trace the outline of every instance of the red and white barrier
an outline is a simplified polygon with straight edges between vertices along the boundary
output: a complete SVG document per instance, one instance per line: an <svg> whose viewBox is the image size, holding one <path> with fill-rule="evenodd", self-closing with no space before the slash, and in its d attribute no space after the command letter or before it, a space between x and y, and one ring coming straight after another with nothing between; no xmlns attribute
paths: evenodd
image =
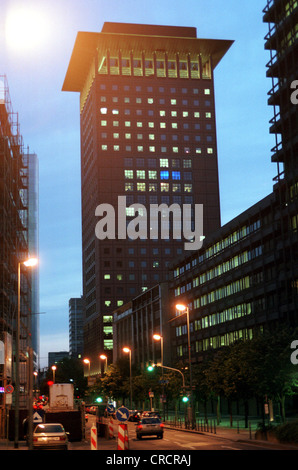
<svg viewBox="0 0 298 470"><path fill-rule="evenodd" d="M109 421L108 429L109 431L109 439L114 439L114 429L112 416Z"/></svg>
<svg viewBox="0 0 298 470"><path fill-rule="evenodd" d="M127 424L119 424L118 429L118 435L117 450L128 450L129 446Z"/></svg>
<svg viewBox="0 0 298 470"><path fill-rule="evenodd" d="M91 450L97 450L97 430L96 426L92 426L91 431Z"/></svg>

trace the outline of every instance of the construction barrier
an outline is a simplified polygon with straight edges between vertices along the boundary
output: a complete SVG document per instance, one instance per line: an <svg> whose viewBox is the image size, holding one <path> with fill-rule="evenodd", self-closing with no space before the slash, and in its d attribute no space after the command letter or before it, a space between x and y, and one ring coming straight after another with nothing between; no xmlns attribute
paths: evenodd
<svg viewBox="0 0 298 470"><path fill-rule="evenodd" d="M114 439L114 433L113 420L111 416L108 427L109 431L109 439Z"/></svg>
<svg viewBox="0 0 298 470"><path fill-rule="evenodd" d="M91 431L91 450L97 450L97 430L96 426L92 426Z"/></svg>
<svg viewBox="0 0 298 470"><path fill-rule="evenodd" d="M117 450L127 450L129 449L129 445L128 434L127 424L119 424L118 429L118 435Z"/></svg>

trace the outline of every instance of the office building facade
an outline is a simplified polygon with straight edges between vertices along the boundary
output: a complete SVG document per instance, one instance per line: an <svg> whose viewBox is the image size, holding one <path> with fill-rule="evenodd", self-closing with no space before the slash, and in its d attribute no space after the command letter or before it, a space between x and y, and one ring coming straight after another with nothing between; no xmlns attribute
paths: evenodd
<svg viewBox="0 0 298 470"><path fill-rule="evenodd" d="M101 33L78 33L63 86L64 91L80 92L81 138L83 281L83 291L85 302L84 337L85 354L91 358L91 373L96 373L97 355L112 348L111 338L104 331L112 326L111 317L113 310L154 285L167 279L169 263L174 257L183 253L186 239L172 236L177 222L164 220L171 232L166 241L159 235L153 240L150 236L153 225L147 224L145 237L134 239L129 230L140 212L131 206L136 203L148 216L150 206L164 204L167 208L176 203L181 209L185 203L192 207L193 215L195 205L203 205L203 235L211 233L220 226L220 214L213 71L231 45L231 41L197 39L196 28L105 23ZM110 233L101 241L95 233L95 227L101 219L95 216L96 208L104 204L113 207L117 224L104 227ZM119 227L119 213L124 210L124 226ZM125 198L125 208L119 208L119 196ZM166 214L162 212L159 230ZM115 227L115 237L108 237ZM192 217L192 230L194 230L194 217Z"/></svg>
<svg viewBox="0 0 298 470"><path fill-rule="evenodd" d="M295 78L298 41L297 21L298 15L298 1L268 0L264 12L264 21L269 24L269 32L265 38L265 48L270 50L270 60L267 65L267 76L272 78L272 87L269 92L268 104L272 107L274 115L270 122L270 132L276 135L276 144L272 150L272 160L277 166L277 175L274 179L273 192L252 207L206 238L202 249L187 258L183 258L173 266L171 283L172 303L171 307L177 318L172 332L176 359L187 360L187 340L185 326L185 317L179 316L174 305L181 303L187 305L191 314L191 334L192 356L194 362L203 360L205 352L229 345L240 339L248 339L265 330L284 325L290 330L298 326L298 197L297 160L298 128L297 124L298 108L290 97L293 92L292 83Z"/></svg>

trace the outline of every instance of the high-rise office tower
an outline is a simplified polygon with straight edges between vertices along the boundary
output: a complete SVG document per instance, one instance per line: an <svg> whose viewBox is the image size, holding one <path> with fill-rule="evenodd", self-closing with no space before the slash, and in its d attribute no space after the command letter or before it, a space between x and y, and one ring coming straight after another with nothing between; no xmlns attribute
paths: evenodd
<svg viewBox="0 0 298 470"><path fill-rule="evenodd" d="M84 306L83 297L78 298L71 298L69 301L69 353L71 357L76 358L82 357L83 351L83 316Z"/></svg>
<svg viewBox="0 0 298 470"><path fill-rule="evenodd" d="M192 206L193 214L195 205L203 205L203 234L207 235L220 226L220 211L213 71L231 45L231 41L202 39L197 38L196 28L112 23L105 23L100 33L78 32L62 90L80 92L83 276L83 291L85 302L84 337L84 353L91 361L91 373L97 373L99 364L98 353L112 348L112 311L153 285L167 278L169 261L185 252L184 237L173 236L175 228L179 230L179 221L167 217L167 210L172 204ZM165 206L160 219L160 230L168 224L170 235L167 240L160 234L154 239L150 237L155 227L150 219L147 225L147 237L134 239L135 232L145 230L141 223L136 229L136 216L148 216L153 204ZM100 206L99 214L104 215L103 204L108 212L106 229L110 237L100 240L94 229L100 218L95 216L96 208ZM119 205L119 196L126 198L124 228L117 216L124 211ZM131 204L143 205L136 213ZM191 229L195 231L195 221L193 216ZM115 237L113 238L113 221L115 221ZM135 227L134 235L128 230Z"/></svg>

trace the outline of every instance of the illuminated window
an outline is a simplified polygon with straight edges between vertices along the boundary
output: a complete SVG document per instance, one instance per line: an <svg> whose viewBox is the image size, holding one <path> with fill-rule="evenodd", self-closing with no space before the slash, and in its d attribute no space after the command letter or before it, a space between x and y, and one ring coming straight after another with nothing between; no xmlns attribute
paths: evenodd
<svg viewBox="0 0 298 470"><path fill-rule="evenodd" d="M149 192L156 192L157 190L157 183L149 183Z"/></svg>
<svg viewBox="0 0 298 470"><path fill-rule="evenodd" d="M107 145L103 144L101 147L102 150L105 151L107 150Z"/></svg>
<svg viewBox="0 0 298 470"><path fill-rule="evenodd" d="M213 154L213 148L207 148L207 153L209 154Z"/></svg>
<svg viewBox="0 0 298 470"><path fill-rule="evenodd" d="M160 128L166 128L166 123L165 122L161 122L160 124Z"/></svg>
<svg viewBox="0 0 298 470"><path fill-rule="evenodd" d="M187 192L192 192L192 184L188 183L187 183L185 184L184 185L184 191Z"/></svg>
<svg viewBox="0 0 298 470"><path fill-rule="evenodd" d="M143 123L141 122L137 122L137 126L138 128L143 127Z"/></svg>
<svg viewBox="0 0 298 470"><path fill-rule="evenodd" d="M142 192L146 191L146 183L139 183L138 181L137 185L137 189L138 191L142 191Z"/></svg>
<svg viewBox="0 0 298 470"><path fill-rule="evenodd" d="M169 167L169 163L168 159L160 159L160 167Z"/></svg>
<svg viewBox="0 0 298 470"><path fill-rule="evenodd" d="M180 171L173 171L172 174L172 179L175 180L180 180L181 174L180 176Z"/></svg>
<svg viewBox="0 0 298 470"><path fill-rule="evenodd" d="M101 126L105 127L106 125L107 127L107 121L105 120L101 120Z"/></svg>
<svg viewBox="0 0 298 470"><path fill-rule="evenodd" d="M119 145L114 145L113 147L114 151L119 151L120 148Z"/></svg>
<svg viewBox="0 0 298 470"><path fill-rule="evenodd" d="M143 150L143 146L137 146L137 150L138 152L142 152Z"/></svg>
<svg viewBox="0 0 298 470"><path fill-rule="evenodd" d="M104 279L107 280L111 279L111 275L109 274L104 274Z"/></svg>
<svg viewBox="0 0 298 470"><path fill-rule="evenodd" d="M104 339L104 350L112 350L113 348L113 340L108 340Z"/></svg>
<svg viewBox="0 0 298 470"><path fill-rule="evenodd" d="M157 171L153 171L151 169L148 173L149 175L149 179L157 179Z"/></svg>
<svg viewBox="0 0 298 470"><path fill-rule="evenodd" d="M169 183L166 183L162 182L161 185L161 192L168 192L169 190Z"/></svg>
<svg viewBox="0 0 298 470"><path fill-rule="evenodd" d="M169 172L167 171L161 171L160 174L160 178L163 179L167 179L165 180L169 179Z"/></svg>
<svg viewBox="0 0 298 470"><path fill-rule="evenodd" d="M148 127L150 128L154 128L154 122L148 122Z"/></svg>
<svg viewBox="0 0 298 470"><path fill-rule="evenodd" d="M131 139L131 134L129 133L125 133L125 138L127 139Z"/></svg>
<svg viewBox="0 0 298 470"><path fill-rule="evenodd" d="M194 112L194 116L195 118L199 118L200 116L200 112L196 112L198 111Z"/></svg>
<svg viewBox="0 0 298 470"><path fill-rule="evenodd" d="M149 146L149 151L151 152L155 152L155 146Z"/></svg>
<svg viewBox="0 0 298 470"><path fill-rule="evenodd" d="M172 187L172 191L175 192L181 192L181 185L178 183L173 183Z"/></svg>
<svg viewBox="0 0 298 470"><path fill-rule="evenodd" d="M140 179L145 179L145 171L143 170L137 170L137 178Z"/></svg>
<svg viewBox="0 0 298 470"><path fill-rule="evenodd" d="M130 183L125 183L125 190L126 192L133 191L134 189L134 185L131 181Z"/></svg>
<svg viewBox="0 0 298 470"><path fill-rule="evenodd" d="M124 170L125 178L126 179L133 179L133 170Z"/></svg>
<svg viewBox="0 0 298 470"><path fill-rule="evenodd" d="M125 127L130 127L131 126L131 122L129 121L125 121Z"/></svg>
<svg viewBox="0 0 298 470"><path fill-rule="evenodd" d="M211 118L211 112L206 112L205 115L206 118Z"/></svg>

